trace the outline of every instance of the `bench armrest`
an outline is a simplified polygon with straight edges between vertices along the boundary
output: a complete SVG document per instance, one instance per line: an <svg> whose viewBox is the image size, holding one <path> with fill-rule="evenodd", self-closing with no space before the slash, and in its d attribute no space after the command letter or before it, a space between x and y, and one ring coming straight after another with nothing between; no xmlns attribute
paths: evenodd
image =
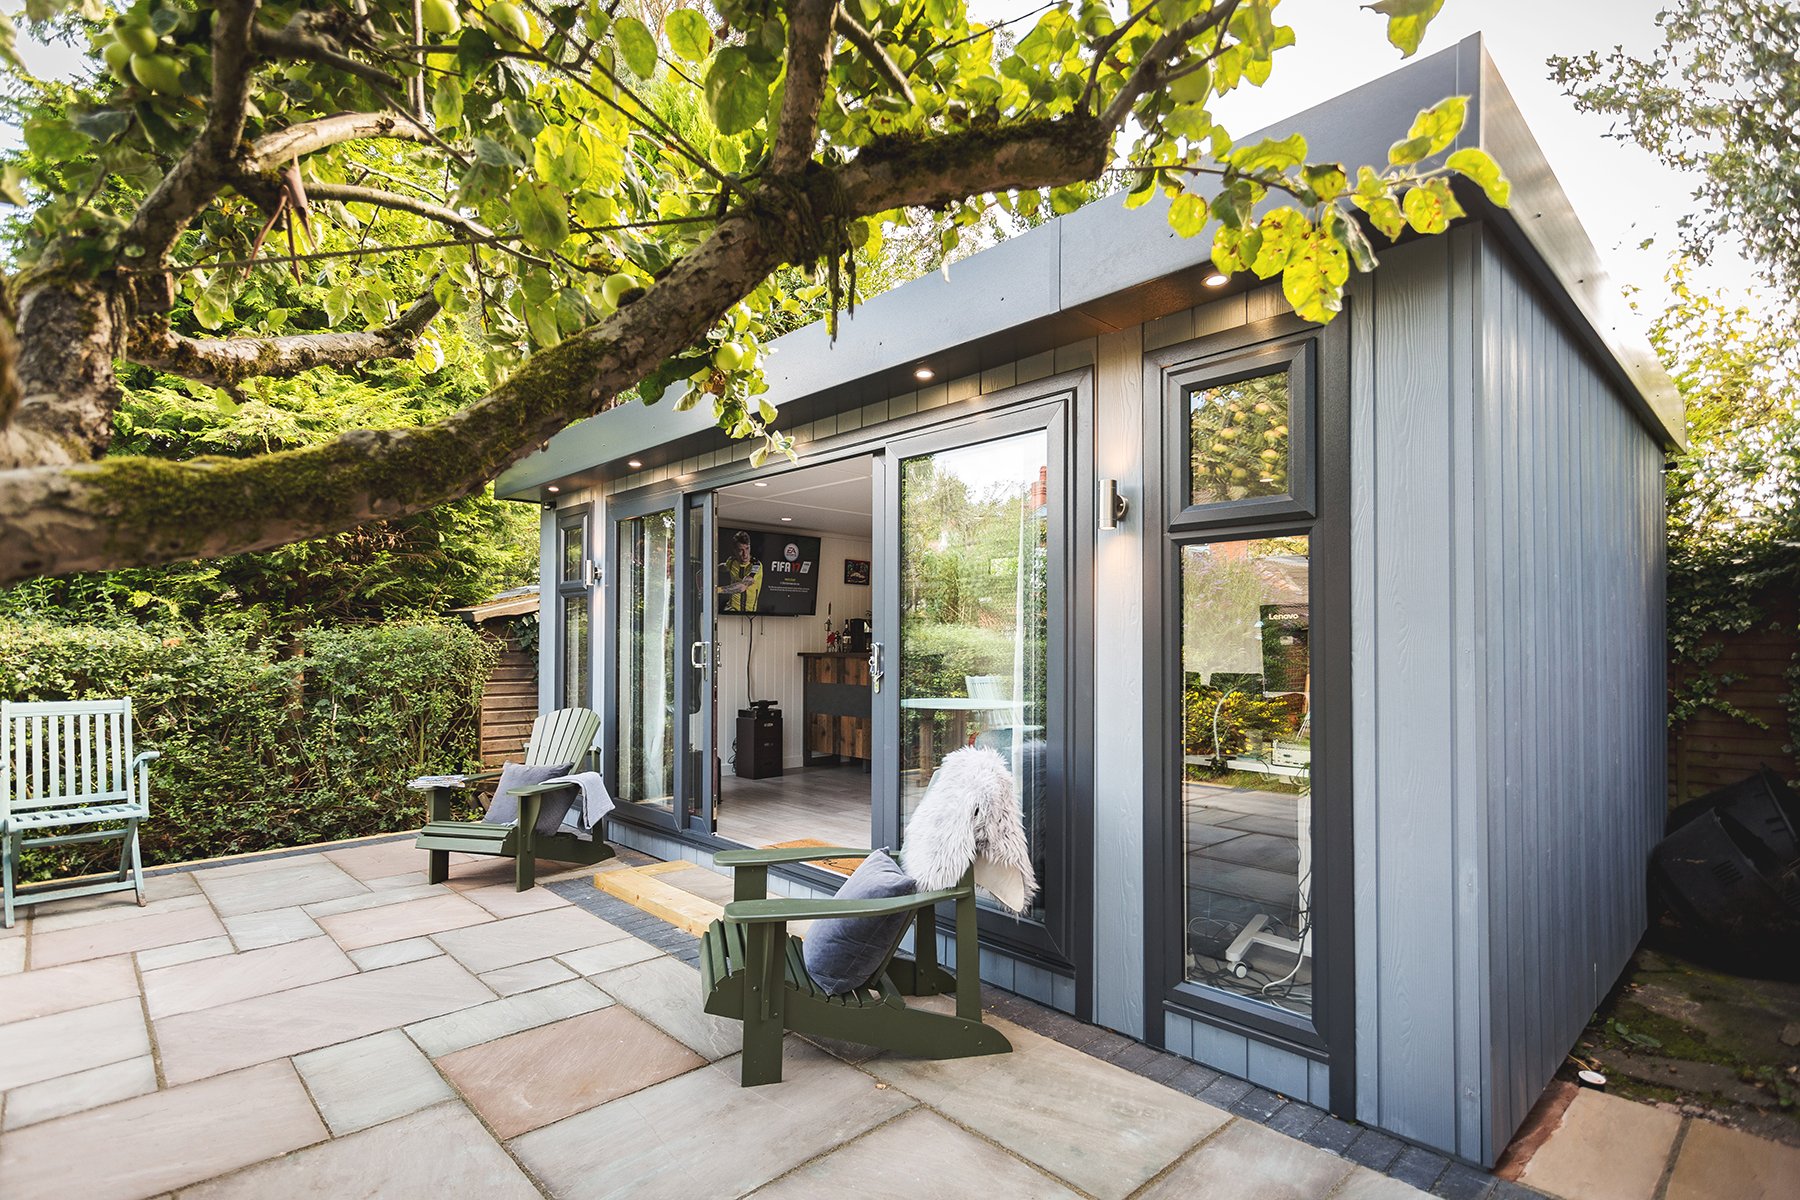
<svg viewBox="0 0 1800 1200"><path fill-rule="evenodd" d="M510 790L510 794L521 798L540 795L552 792L579 786L566 781L551 781L549 782L522 785Z"/></svg>
<svg viewBox="0 0 1800 1200"><path fill-rule="evenodd" d="M754 866L769 866L836 858L867 858L874 851L864 848L828 847L799 847L801 848L731 850L716 853L713 858L714 864L721 867Z"/></svg>
<svg viewBox="0 0 1800 1200"><path fill-rule="evenodd" d="M867 918L896 915L933 907L942 902L968 898L972 893L968 889L956 888L931 891L890 898L841 900L829 899L777 899L733 901L724 907L724 920L749 925L842 917Z"/></svg>
<svg viewBox="0 0 1800 1200"><path fill-rule="evenodd" d="M162 752L157 750L147 750L138 753L134 758L131 765L131 769L136 769L162 757Z"/></svg>

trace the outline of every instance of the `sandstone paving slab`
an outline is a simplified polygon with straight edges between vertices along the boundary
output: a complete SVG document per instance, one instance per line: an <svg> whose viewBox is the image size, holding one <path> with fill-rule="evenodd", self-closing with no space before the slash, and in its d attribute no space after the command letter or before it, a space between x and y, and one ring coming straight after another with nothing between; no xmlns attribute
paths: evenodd
<svg viewBox="0 0 1800 1200"><path fill-rule="evenodd" d="M128 954L106 958L92 959L0 978L0 1025L12 1022L94 1005L138 995L138 982Z"/></svg>
<svg viewBox="0 0 1800 1200"><path fill-rule="evenodd" d="M27 951L27 942L23 937L0 941L0 977L22 972L25 966Z"/></svg>
<svg viewBox="0 0 1800 1200"><path fill-rule="evenodd" d="M372 946L347 952L360 969L367 971L442 955L443 951L436 943L425 937L418 937Z"/></svg>
<svg viewBox="0 0 1800 1200"><path fill-rule="evenodd" d="M408 901L448 895L444 888L426 883L422 878L418 882L403 886L376 888L373 881L365 882L366 891L302 906L305 912L316 919L327 916L402 903Z"/></svg>
<svg viewBox="0 0 1800 1200"><path fill-rule="evenodd" d="M1141 1200L1233 1200L1254 1195L1259 1200L1310 1200L1330 1194L1335 1185L1349 1175L1356 1165L1338 1156L1246 1120L1237 1120L1207 1141L1144 1192Z"/></svg>
<svg viewBox="0 0 1800 1200"><path fill-rule="evenodd" d="M225 927L239 950L246 951L324 935L322 931L313 919L299 907L288 907L226 917L223 919Z"/></svg>
<svg viewBox="0 0 1800 1200"><path fill-rule="evenodd" d="M537 1200L540 1194L520 1169L461 1103L448 1103L345 1137L339 1138L181 1192L181 1200L268 1200L279 1197L329 1197L340 1200L434 1197L473 1197L482 1200Z"/></svg>
<svg viewBox="0 0 1800 1200"><path fill-rule="evenodd" d="M730 1059L695 1070L526 1134L508 1143L523 1163L560 1200L602 1200L624 1196L636 1200L689 1200L697 1196L739 1196L912 1107L910 1099L807 1045L787 1039L783 1082L747 1090L738 1086L739 1062Z"/></svg>
<svg viewBox="0 0 1800 1200"><path fill-rule="evenodd" d="M200 886L221 916L234 916L280 908L294 907L365 892L366 887L322 855L308 855L288 860L276 860L280 864L267 870L227 875L206 871L198 873Z"/></svg>
<svg viewBox="0 0 1800 1200"><path fill-rule="evenodd" d="M491 922L493 918L487 911L454 894L439 890L430 897L324 916L314 916L317 922L333 940L346 949L354 949Z"/></svg>
<svg viewBox="0 0 1800 1200"><path fill-rule="evenodd" d="M0 1092L151 1053L140 1001L134 997L0 1025Z"/></svg>
<svg viewBox="0 0 1800 1200"><path fill-rule="evenodd" d="M421 870L390 876L375 877L363 880L365 886L376 892L387 890L401 889L418 886L437 886L429 884L427 873Z"/></svg>
<svg viewBox="0 0 1800 1200"><path fill-rule="evenodd" d="M411 838L341 847L323 851L322 856L353 877L364 882L379 878L423 871L428 860L428 852L418 849Z"/></svg>
<svg viewBox="0 0 1800 1200"><path fill-rule="evenodd" d="M1651 1200L1655 1195L1682 1119L1674 1113L1584 1088L1575 1094L1560 1124L1526 1163L1518 1182L1553 1195L1590 1200Z"/></svg>
<svg viewBox="0 0 1800 1200"><path fill-rule="evenodd" d="M7 1181L7 1200L46 1200L76 1196L86 1200L136 1200L240 1168L324 1139L327 1133L290 1063L274 1062L200 1082L171 1088L28 1127L0 1138L0 1177Z"/></svg>
<svg viewBox="0 0 1800 1200"><path fill-rule="evenodd" d="M145 1055L12 1089L5 1096L5 1130L10 1131L50 1119L94 1108L154 1091L157 1086L154 1060Z"/></svg>
<svg viewBox="0 0 1800 1200"><path fill-rule="evenodd" d="M221 957L214 957L144 972L143 985L146 1008L152 1018L166 1017L353 974L358 968L329 938L313 938Z"/></svg>
<svg viewBox="0 0 1800 1200"><path fill-rule="evenodd" d="M554 959L540 959L504 968L479 976L482 982L499 995L504 997L566 981L578 977L576 973Z"/></svg>
<svg viewBox="0 0 1800 1200"><path fill-rule="evenodd" d="M207 907L206 898L193 891L158 901L149 901L143 906L138 905L132 892L114 892L66 900L56 900L35 906L33 932L39 934L137 920L184 910Z"/></svg>
<svg viewBox="0 0 1800 1200"><path fill-rule="evenodd" d="M1764 1139L1701 1119L1690 1121L1665 1192L1666 1200L1713 1200L1718 1197L1731 1197L1735 1200L1787 1200L1800 1195L1800 1149Z"/></svg>
<svg viewBox="0 0 1800 1200"><path fill-rule="evenodd" d="M605 943L626 936L622 930L571 905L499 920L487 924L434 935L435 941L477 975L534 959L557 956L569 951Z"/></svg>
<svg viewBox="0 0 1800 1200"><path fill-rule="evenodd" d="M499 917L510 917L552 909L571 907L568 901L543 887L535 887L525 892L519 892L511 885L466 889L460 894Z"/></svg>
<svg viewBox="0 0 1800 1200"><path fill-rule="evenodd" d="M661 956L664 951L636 937L628 936L604 944L565 953L557 957L561 962L579 974L593 976Z"/></svg>
<svg viewBox="0 0 1800 1200"><path fill-rule="evenodd" d="M742 1028L740 1023L703 1012L699 971L677 960L662 956L595 976L593 982L609 995L712 1061L737 1052L742 1047Z"/></svg>
<svg viewBox="0 0 1800 1200"><path fill-rule="evenodd" d="M907 1060L883 1055L864 1068L1056 1176L1103 1200L1124 1197L1161 1171L1193 1145L1231 1119L1227 1113L1154 1082L1013 1025L990 1018L1014 1045L1013 1053L944 1061Z"/></svg>
<svg viewBox="0 0 1800 1200"><path fill-rule="evenodd" d="M439 1059L439 1067L501 1139L510 1138L705 1065L705 1060L620 1006L612 1006L455 1052Z"/></svg>
<svg viewBox="0 0 1800 1200"><path fill-rule="evenodd" d="M1332 1196L1332 1200L1420 1200L1428 1194L1401 1180L1380 1174L1361 1166L1353 1168L1343 1184Z"/></svg>
<svg viewBox="0 0 1800 1200"><path fill-rule="evenodd" d="M136 956L139 971L148 971L179 964L234 953L236 949L229 936L222 935L138 952Z"/></svg>
<svg viewBox="0 0 1800 1200"><path fill-rule="evenodd" d="M478 1004L492 994L454 961L441 957L353 975L154 1021L165 1077L172 1083L185 1082L324 1047Z"/></svg>
<svg viewBox="0 0 1800 1200"><path fill-rule="evenodd" d="M425 1052L434 1058L531 1028L609 1006L613 1000L582 979L575 980L492 1001L406 1026L405 1031Z"/></svg>
<svg viewBox="0 0 1800 1200"><path fill-rule="evenodd" d="M183 908L179 899L168 904L140 910L133 907L131 916L99 923L41 932L34 928L31 940L31 965L34 970L65 963L129 953L218 936L226 931L218 916L204 903Z"/></svg>
<svg viewBox="0 0 1800 1200"><path fill-rule="evenodd" d="M404 1033L391 1030L299 1055L294 1060L332 1134L341 1136L406 1115L453 1098L455 1094L429 1060Z"/></svg>
<svg viewBox="0 0 1800 1200"><path fill-rule="evenodd" d="M857 1197L862 1200L963 1200L977 1194L1009 1200L1076 1200L1078 1194L1051 1177L924 1108L917 1108L752 1193L756 1200L814 1200L819 1197Z"/></svg>

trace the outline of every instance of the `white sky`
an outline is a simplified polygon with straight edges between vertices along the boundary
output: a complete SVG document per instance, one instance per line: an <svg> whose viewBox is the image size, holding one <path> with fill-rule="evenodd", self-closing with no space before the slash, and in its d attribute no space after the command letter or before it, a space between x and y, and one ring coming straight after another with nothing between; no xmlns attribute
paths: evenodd
<svg viewBox="0 0 1800 1200"><path fill-rule="evenodd" d="M1692 203L1693 180L1667 170L1634 145L1607 138L1608 120L1580 114L1547 78L1546 60L1551 54L1606 50L1619 43L1641 56L1659 43L1654 17L1666 0L1447 0L1419 53L1429 54L1479 32L1616 282L1656 296L1677 243L1676 220ZM1385 42L1383 17L1363 10L1359 0L1285 0L1277 15L1296 30L1297 44L1279 53L1271 80L1264 89L1242 88L1228 98L1217 115L1240 137L1402 66L1400 54ZM1753 286L1753 273L1731 246L1721 246L1713 267L1696 280L1704 285L1734 288ZM22 46L28 64L41 75L62 75L71 71L76 57L65 47ZM971 13L980 19L997 20L1036 8L1043 0L970 0ZM1410 121L1410 112L1393 114L1396 140ZM16 130L0 130L0 144L15 144ZM0 0L0 10L17 11L19 0ZM1654 240L1648 249L1638 249L1646 237Z"/></svg>

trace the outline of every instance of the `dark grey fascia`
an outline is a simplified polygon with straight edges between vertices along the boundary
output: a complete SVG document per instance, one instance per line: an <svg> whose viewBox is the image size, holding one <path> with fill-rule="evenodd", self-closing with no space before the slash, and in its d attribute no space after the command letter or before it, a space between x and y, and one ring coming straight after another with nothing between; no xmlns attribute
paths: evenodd
<svg viewBox="0 0 1800 1200"><path fill-rule="evenodd" d="M768 396L791 424L912 390L914 367L926 363L940 382L1174 312L1217 296L1199 285L1209 255L1212 231L1182 239L1169 228L1163 199L1132 210L1112 196L955 263L947 278L936 272L875 297L842 319L834 342L822 321L775 340L767 367ZM1453 149L1478 144L1496 156L1514 183L1508 210L1489 207L1474 188L1458 190L1473 217L1491 222L1529 265L1647 426L1667 445L1683 441L1682 402L1654 355L1618 312L1623 302L1476 34L1455 45L1242 139L1243 144L1296 131L1306 134L1313 159L1380 164L1415 112L1453 94L1470 96L1468 124ZM495 492L503 498L543 499L546 484L585 485L623 470L623 460L636 456L651 465L679 458L714 429L708 405L677 413L672 395L657 405L627 404L572 426L499 477Z"/></svg>

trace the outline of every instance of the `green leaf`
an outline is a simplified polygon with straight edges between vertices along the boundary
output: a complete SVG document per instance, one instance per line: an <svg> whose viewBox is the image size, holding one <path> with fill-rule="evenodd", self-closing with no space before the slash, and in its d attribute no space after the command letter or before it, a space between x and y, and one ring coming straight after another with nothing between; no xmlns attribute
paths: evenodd
<svg viewBox="0 0 1800 1200"><path fill-rule="evenodd" d="M1344 247L1358 272L1366 273L1374 270L1379 261L1360 224L1334 205L1325 212L1323 228Z"/></svg>
<svg viewBox="0 0 1800 1200"><path fill-rule="evenodd" d="M1364 7L1388 17L1387 37L1391 44L1402 51L1403 57L1409 57L1416 53L1429 24L1442 7L1443 0L1379 0Z"/></svg>
<svg viewBox="0 0 1800 1200"><path fill-rule="evenodd" d="M539 249L550 250L558 247L570 236L566 200L556 188L545 182L527 181L514 188L509 205L522 235L529 244Z"/></svg>
<svg viewBox="0 0 1800 1200"><path fill-rule="evenodd" d="M1197 236L1203 229L1207 221L1208 213L1207 203L1200 197L1190 192L1183 192L1174 198L1171 204L1168 217L1171 228L1180 236L1185 238Z"/></svg>
<svg viewBox="0 0 1800 1200"><path fill-rule="evenodd" d="M1211 204L1212 215L1228 228L1241 229L1248 220L1262 189L1249 181L1240 179L1231 181L1215 196Z"/></svg>
<svg viewBox="0 0 1800 1200"><path fill-rule="evenodd" d="M1211 252L1212 265L1218 270L1229 275L1246 270L1252 251L1242 230L1221 225L1215 234Z"/></svg>
<svg viewBox="0 0 1800 1200"><path fill-rule="evenodd" d="M1302 135L1295 133L1283 139L1266 139L1254 145L1239 148L1231 153L1229 161L1232 166L1246 174L1269 172L1280 173L1298 166L1306 160L1307 142Z"/></svg>
<svg viewBox="0 0 1800 1200"><path fill-rule="evenodd" d="M1348 189L1348 179L1341 164L1308 164L1300 172L1303 181L1314 197L1313 203L1328 203L1345 194Z"/></svg>
<svg viewBox="0 0 1800 1200"><path fill-rule="evenodd" d="M1418 114L1409 132L1407 144L1419 139L1425 139L1428 147L1420 157L1428 157L1444 150L1455 140L1465 125L1468 96L1452 96Z"/></svg>
<svg viewBox="0 0 1800 1200"><path fill-rule="evenodd" d="M434 121L439 129L457 125L462 119L464 93L460 79L454 75L447 74L433 82L431 102Z"/></svg>
<svg viewBox="0 0 1800 1200"><path fill-rule="evenodd" d="M1312 225L1302 213L1293 209L1278 209L1264 216L1257 226L1260 241L1250 265L1251 270L1261 278L1268 279L1284 270L1292 258L1312 232Z"/></svg>
<svg viewBox="0 0 1800 1200"><path fill-rule="evenodd" d="M653 36L643 22L635 17L623 16L616 19L614 26L617 46L626 65L638 78L649 79L654 72L658 57L657 45Z"/></svg>
<svg viewBox="0 0 1800 1200"><path fill-rule="evenodd" d="M1446 181L1441 178L1433 178L1422 185L1411 188L1402 199L1401 207L1410 226L1417 232L1428 234L1440 233L1447 229L1450 221L1465 214Z"/></svg>
<svg viewBox="0 0 1800 1200"><path fill-rule="evenodd" d="M705 91L708 108L719 131L727 135L742 133L756 126L766 115L769 102L769 88L759 72L753 71L747 55L740 46L726 46L716 55L705 79Z"/></svg>
<svg viewBox="0 0 1800 1200"><path fill-rule="evenodd" d="M1283 270L1282 279L1283 294L1298 315L1305 319L1324 323L1341 311L1343 288L1349 276L1349 264L1344 247L1324 229L1312 231L1298 243Z"/></svg>
<svg viewBox="0 0 1800 1200"><path fill-rule="evenodd" d="M687 8L678 8L668 13L664 20L664 32L674 53L688 62L698 63L704 60L711 49L712 34L706 18L696 10Z"/></svg>
<svg viewBox="0 0 1800 1200"><path fill-rule="evenodd" d="M1430 139L1426 137L1410 137L1395 143L1390 147L1389 160L1392 165L1410 165L1423 159L1430 151Z"/></svg>
<svg viewBox="0 0 1800 1200"><path fill-rule="evenodd" d="M1498 207L1507 207L1510 199L1510 183L1504 176L1497 162L1486 152L1477 148L1463 148L1452 153L1446 161L1447 166L1480 186L1489 200Z"/></svg>
<svg viewBox="0 0 1800 1200"><path fill-rule="evenodd" d="M335 326L344 321L349 314L353 303L353 296L348 288L338 287L326 292L324 299L324 307L331 324Z"/></svg>

